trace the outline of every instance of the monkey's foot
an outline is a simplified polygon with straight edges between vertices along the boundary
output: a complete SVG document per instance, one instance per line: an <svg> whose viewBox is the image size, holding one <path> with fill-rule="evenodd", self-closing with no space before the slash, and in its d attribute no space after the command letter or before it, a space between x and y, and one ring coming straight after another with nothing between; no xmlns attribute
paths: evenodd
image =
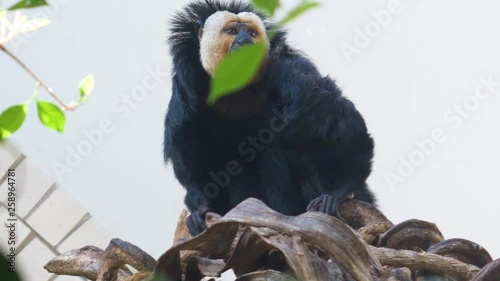
<svg viewBox="0 0 500 281"><path fill-rule="evenodd" d="M210 211L210 209L208 208L203 208L199 210L191 213L188 217L186 221L187 226L190 233L193 237L198 235L204 231L207 228L205 220L206 213Z"/></svg>
<svg viewBox="0 0 500 281"><path fill-rule="evenodd" d="M332 194L324 194L311 201L306 210L307 211L312 211L324 213L338 218L343 219L339 212L339 207L342 202L348 199L352 199L354 195L352 193L340 192L335 192Z"/></svg>

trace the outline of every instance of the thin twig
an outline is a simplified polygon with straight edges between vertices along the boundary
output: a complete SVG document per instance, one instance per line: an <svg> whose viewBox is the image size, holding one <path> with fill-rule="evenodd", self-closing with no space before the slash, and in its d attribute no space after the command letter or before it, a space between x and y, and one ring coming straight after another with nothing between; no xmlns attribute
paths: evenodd
<svg viewBox="0 0 500 281"><path fill-rule="evenodd" d="M4 52L20 65L37 83L37 84L48 92L61 106L65 110L71 111L75 109L75 106L70 105L66 105L55 93L52 89L45 84L31 69L27 67L27 65L23 62L16 56L8 50L1 44L0 45L0 49Z"/></svg>

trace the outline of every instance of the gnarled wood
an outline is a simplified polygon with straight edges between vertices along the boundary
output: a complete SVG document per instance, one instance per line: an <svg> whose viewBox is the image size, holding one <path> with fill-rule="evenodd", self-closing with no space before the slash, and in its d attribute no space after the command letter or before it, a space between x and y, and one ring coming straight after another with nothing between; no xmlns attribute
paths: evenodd
<svg viewBox="0 0 500 281"><path fill-rule="evenodd" d="M492 262L487 265L476 275L474 277L471 281L498 281L500 277L500 259L499 259Z"/></svg>
<svg viewBox="0 0 500 281"><path fill-rule="evenodd" d="M277 213L256 199L247 199L223 217L209 212L206 217L207 230L195 237L190 237L185 222L189 213L185 210L180 217L174 240L174 246L167 250L157 261L132 244L116 239L112 240L106 251L93 247L87 247L69 252L54 259L45 266L52 273L87 277L91 280L106 281L151 281L153 277L158 281L197 281L205 277L217 277L223 272L233 269L239 281L271 280L282 281L314 280L365 281L411 281L413 276L419 280L428 275L449 276L457 280L492 281L499 276L500 261L491 262L481 270L476 265L481 266L492 260L483 248L472 242L459 239L443 241L442 235L434 224L417 220L411 220L395 226L381 213L374 206L354 200L341 203L339 211L343 221L321 213L311 212L294 217L287 216ZM125 268L125 263L141 271L133 275ZM429 253L422 252L428 248Z"/></svg>
<svg viewBox="0 0 500 281"><path fill-rule="evenodd" d="M479 268L475 266L463 263L455 259L441 256L435 254L411 251L409 250L397 250L385 248L377 248L373 247L373 251L383 265L394 267L406 267L413 271L416 270L423 270L433 272L441 273L463 281L470 280L479 270Z"/></svg>

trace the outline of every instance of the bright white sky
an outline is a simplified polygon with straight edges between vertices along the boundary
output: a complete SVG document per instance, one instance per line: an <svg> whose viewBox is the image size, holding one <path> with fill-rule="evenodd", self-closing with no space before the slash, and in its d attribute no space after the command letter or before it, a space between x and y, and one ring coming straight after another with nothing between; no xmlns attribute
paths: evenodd
<svg viewBox="0 0 500 281"><path fill-rule="evenodd" d="M331 75L363 114L376 142L374 170L369 182L378 197L381 210L396 223L414 218L435 222L447 238L461 237L480 243L496 258L500 258L500 246L498 242L500 183L499 171L500 145L500 86L489 88L482 86L479 77L500 81L500 39L498 35L500 2L493 0L463 1L402 0L392 4L386 0L324 0L321 8L301 18L290 26L290 42L309 55L325 75ZM50 175L57 178L52 166L54 162L65 164L69 149L75 149L85 138L84 132L96 129L103 120L110 120L114 127L71 172L63 175L63 184L89 211L118 237L134 243L157 257L170 245L177 219L183 205L184 192L173 176L171 166L165 167L162 158L163 119L170 96L171 83L168 78L171 65L165 42L170 16L189 1L64 0L50 16L53 23L25 41L19 41L9 47L31 67L67 101L77 95L78 81L90 72L96 76L96 88L89 103L68 116L67 131L61 135L43 128L34 114L12 139L30 158ZM34 83L20 68L5 56L0 54L0 82L2 93L0 108L25 101L33 91ZM150 87L143 100L126 104L125 99L157 65L165 73L158 77L159 85ZM412 167L405 167L404 182L391 186L386 179L387 174L397 175L403 159L411 159ZM390 7L392 17L381 25L373 22L377 14ZM355 42L356 29L373 31L366 42ZM435 143L435 148L422 158L418 143ZM348 45L358 50L348 59L341 50ZM465 101L466 106L461 116L457 111ZM14 1L0 1L1 8ZM482 101L473 96L479 86L478 92Z"/></svg>

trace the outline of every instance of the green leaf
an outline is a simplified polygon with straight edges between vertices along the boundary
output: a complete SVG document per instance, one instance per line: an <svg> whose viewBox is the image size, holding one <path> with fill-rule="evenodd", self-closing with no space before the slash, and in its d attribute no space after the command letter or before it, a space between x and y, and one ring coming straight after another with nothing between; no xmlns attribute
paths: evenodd
<svg viewBox="0 0 500 281"><path fill-rule="evenodd" d="M82 104L88 102L89 99L85 97L80 97L78 101L78 103Z"/></svg>
<svg viewBox="0 0 500 281"><path fill-rule="evenodd" d="M209 105L213 105L216 101L222 97L235 92L245 87L253 80L261 65L265 54L265 46L261 43L244 46L231 53L223 59L217 68L211 80L211 88L207 103Z"/></svg>
<svg viewBox="0 0 500 281"><path fill-rule="evenodd" d="M15 253L8 252L8 254L1 251L0 252L0 280L11 281L19 281L21 280L17 273L13 272L10 271L10 268L15 266L16 267L16 271L19 271L18 266L12 265L9 263L9 259L11 255L15 255Z"/></svg>
<svg viewBox="0 0 500 281"><path fill-rule="evenodd" d="M280 5L280 4L279 0L252 0L252 3L256 8L265 12L269 15L272 16L274 16L276 10Z"/></svg>
<svg viewBox="0 0 500 281"><path fill-rule="evenodd" d="M21 127L25 120L28 110L27 105L16 105L8 108L0 114L0 140L3 140L9 137Z"/></svg>
<svg viewBox="0 0 500 281"><path fill-rule="evenodd" d="M56 105L52 103L43 101L37 101L38 116L41 122L48 128L53 129L59 132L64 132L65 122L66 121L64 112Z"/></svg>
<svg viewBox="0 0 500 281"><path fill-rule="evenodd" d="M79 85L80 93L80 97L82 98L87 95L91 93L93 91L95 82L94 80L94 76L91 74L90 74L82 80L81 81Z"/></svg>
<svg viewBox="0 0 500 281"><path fill-rule="evenodd" d="M304 2L300 4L289 13L279 24L279 25L283 26L287 24L306 12L311 9L319 6L320 4L317 2Z"/></svg>
<svg viewBox="0 0 500 281"><path fill-rule="evenodd" d="M48 3L44 0L23 0L15 4L9 8L7 9L10 10L20 9L27 8L31 8L48 5Z"/></svg>

